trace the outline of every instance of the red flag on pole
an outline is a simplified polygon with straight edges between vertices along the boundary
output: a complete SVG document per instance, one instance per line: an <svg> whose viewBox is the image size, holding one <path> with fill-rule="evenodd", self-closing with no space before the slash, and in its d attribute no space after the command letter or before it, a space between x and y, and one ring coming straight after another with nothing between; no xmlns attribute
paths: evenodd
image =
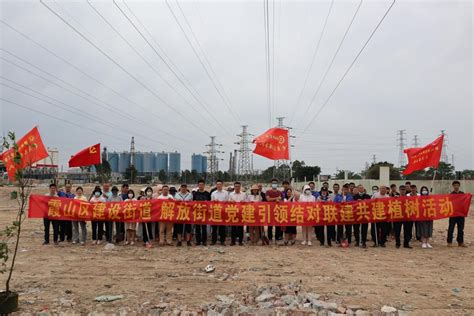
<svg viewBox="0 0 474 316"><path fill-rule="evenodd" d="M264 133L253 140L256 146L253 152L254 153L273 160L289 160L289 154L288 131L289 130L281 128L271 128Z"/></svg>
<svg viewBox="0 0 474 316"><path fill-rule="evenodd" d="M99 164L101 161L100 144L97 144L90 147L84 149L73 156L71 158L69 161L69 167L78 167Z"/></svg>
<svg viewBox="0 0 474 316"><path fill-rule="evenodd" d="M34 163L49 156L49 154L44 145L37 127L35 127L21 138L17 142L18 148L18 152L21 157L21 162L19 163L15 162L15 153L13 148L11 148L5 152L0 155L0 159L4 162L10 180L14 180L17 170L22 169L26 167L30 167Z"/></svg>
<svg viewBox="0 0 474 316"><path fill-rule="evenodd" d="M442 135L436 139L436 140L422 148L410 148L403 150L407 154L408 162L407 166L403 173L404 175L408 175L415 171L422 170L429 167L437 168L438 167L441 155L444 137L444 135Z"/></svg>

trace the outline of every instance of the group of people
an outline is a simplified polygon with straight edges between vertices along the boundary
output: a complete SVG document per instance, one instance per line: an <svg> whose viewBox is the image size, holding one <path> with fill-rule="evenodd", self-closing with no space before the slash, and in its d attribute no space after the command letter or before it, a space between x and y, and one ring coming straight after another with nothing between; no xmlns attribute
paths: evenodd
<svg viewBox="0 0 474 316"><path fill-rule="evenodd" d="M108 183L95 187L90 196L86 198L82 187L78 186L73 194L71 184L67 183L62 190L58 190L56 184L51 184L47 195L87 201L92 203L155 199L182 201L261 202L285 203L298 202L331 202L338 203L358 200L379 199L404 196L430 195L430 191L425 185L418 190L417 186L408 182L398 187L394 184L389 187L383 186L373 186L370 195L362 184L348 183L341 185L335 183L330 191L328 182L324 182L318 191L314 182L310 182L302 188L301 193L295 190L288 181L282 181L281 189L278 179L272 179L270 188L264 191L262 184L253 184L248 192L244 192L241 182L235 182L232 187L225 189L222 181L218 180L212 190L207 192L204 179L199 181L197 188L190 190L186 184L182 184L178 189L164 185L158 185L155 192L150 185L136 193L126 183L119 188ZM127 223L104 221L92 221L92 244L101 244L105 236L106 243L118 243L126 245L133 245L139 240L148 248L152 246L152 242L157 241L160 246L175 244L179 247L186 243L188 247L193 244L206 246L208 241L208 230L210 229L210 245L226 245L226 237L230 235L230 246L247 242L253 245L259 243L268 244L274 240L278 245L292 245L296 243L297 226L279 226L273 227L243 226L201 225L183 224L167 222ZM430 243L433 233L433 221L371 222L371 238L374 247L386 247L386 242L391 238L395 239L396 247L401 248L401 235L403 226L403 248L410 248L414 229L416 239L421 242L422 249L433 248ZM367 248L369 223L360 224L317 226L302 226L302 245L312 246L313 233L321 246L331 247L335 244L342 247L348 247L354 238L354 246ZM53 226L53 240L55 244L66 241L84 245L87 239L87 223L82 221L63 221L44 218L44 244L50 244L50 226ZM465 247L464 238L465 217L450 217L449 222L447 241L448 246L452 246L455 227L457 226L457 242L459 247ZM452 181L453 194L462 194L459 181Z"/></svg>

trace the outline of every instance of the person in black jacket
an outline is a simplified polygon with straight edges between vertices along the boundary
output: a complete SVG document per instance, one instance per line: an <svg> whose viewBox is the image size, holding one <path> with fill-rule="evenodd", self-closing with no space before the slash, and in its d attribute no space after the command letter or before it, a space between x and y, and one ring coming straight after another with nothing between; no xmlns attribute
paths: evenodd
<svg viewBox="0 0 474 316"><path fill-rule="evenodd" d="M366 242L367 240L368 227L368 223L365 223L361 224L357 224L353 225L355 239L356 241L355 246L365 248L367 248ZM362 185L358 185L357 189L358 193L353 196L354 201L355 200L364 200L371 199L371 195L367 194L365 189Z"/></svg>
<svg viewBox="0 0 474 316"><path fill-rule="evenodd" d="M449 220L448 232L447 239L447 243L448 247L454 246L453 245L453 241L454 229L457 224L457 238L458 246L461 247L467 247L467 246L464 242L464 233L465 217L460 216L462 217L450 217ZM464 194L464 192L460 191L460 182L456 180L452 182L453 190L450 194Z"/></svg>
<svg viewBox="0 0 474 316"><path fill-rule="evenodd" d="M193 192L193 201L210 201L211 199L211 194L207 191L205 189L205 181L201 179L201 180L198 181L198 190ZM197 245L201 245L206 246L207 244L207 225L195 225L196 246Z"/></svg>
<svg viewBox="0 0 474 316"><path fill-rule="evenodd" d="M413 221L402 221L398 222L393 222L394 231L396 242L396 248L400 248L401 244L401 228L403 224L404 243L403 247L412 249L411 248L413 247L409 244L412 238ZM407 187L403 185L402 184L399 188L399 195L400 197L407 196Z"/></svg>

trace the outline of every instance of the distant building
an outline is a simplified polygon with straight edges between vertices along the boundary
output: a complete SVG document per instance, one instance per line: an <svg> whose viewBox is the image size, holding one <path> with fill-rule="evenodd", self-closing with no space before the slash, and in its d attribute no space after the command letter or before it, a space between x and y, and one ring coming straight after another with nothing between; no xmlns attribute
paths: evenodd
<svg viewBox="0 0 474 316"><path fill-rule="evenodd" d="M111 172L115 173L119 172L119 153L115 152L111 152L107 154L107 160L110 165L111 169Z"/></svg>
<svg viewBox="0 0 474 316"><path fill-rule="evenodd" d="M59 153L58 149L54 148L47 148L48 154L49 156L43 159L38 161L31 166L34 168L41 168L58 169L59 159Z"/></svg>
<svg viewBox="0 0 474 316"><path fill-rule="evenodd" d="M154 172L159 172L162 170L164 170L167 174L169 170L168 161L169 163L168 153L162 152L158 153L156 153L156 157L155 164Z"/></svg>
<svg viewBox="0 0 474 316"><path fill-rule="evenodd" d="M191 171L196 171L198 174L205 173L207 169L207 157L203 155L199 154L194 154L192 155L191 164Z"/></svg>
<svg viewBox="0 0 474 316"><path fill-rule="evenodd" d="M140 152L136 152L135 155L135 167L137 171L137 172L141 173L144 172L144 153Z"/></svg>
<svg viewBox="0 0 474 316"><path fill-rule="evenodd" d="M148 173L156 172L155 171L155 153L151 152L147 152L143 154L143 161L144 159L143 168L143 172Z"/></svg>
<svg viewBox="0 0 474 316"><path fill-rule="evenodd" d="M172 153L169 153L169 172L172 173L180 173L181 171L181 157L180 153L176 152Z"/></svg>
<svg viewBox="0 0 474 316"><path fill-rule="evenodd" d="M126 170L130 165L131 154L128 152L124 152L120 153L119 157L118 172L123 173L126 171Z"/></svg>

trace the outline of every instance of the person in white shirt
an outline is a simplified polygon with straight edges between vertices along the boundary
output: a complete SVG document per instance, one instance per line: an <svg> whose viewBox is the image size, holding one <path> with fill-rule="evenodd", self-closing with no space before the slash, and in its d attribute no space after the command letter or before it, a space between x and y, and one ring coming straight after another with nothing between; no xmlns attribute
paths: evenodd
<svg viewBox="0 0 474 316"><path fill-rule="evenodd" d="M262 235L263 227L255 226L250 226L249 228L249 232L251 245L256 245L260 239ZM247 201L250 202L262 202L263 200L262 195L259 189L258 185L254 184L251 188L250 192L251 193L247 195Z"/></svg>
<svg viewBox="0 0 474 316"><path fill-rule="evenodd" d="M99 244L102 242L102 238L104 234L104 221L92 221L92 236L93 244ZM102 191L100 187L96 186L89 200L92 203L105 203L106 199L103 195Z"/></svg>
<svg viewBox="0 0 474 316"><path fill-rule="evenodd" d="M377 223L372 223L371 228L371 232L374 243L374 247L380 246L381 247L386 247L385 243L386 243L390 228L390 222L379 222ZM374 199L379 199L390 198L387 186L381 185L378 192L374 193L372 197Z"/></svg>
<svg viewBox="0 0 474 316"><path fill-rule="evenodd" d="M73 234L72 237L72 243L75 244L80 243L81 245L85 245L87 234L86 222L84 221L72 221ZM80 186L76 188L76 194L74 198L74 199L83 201L87 202L87 198L84 196L83 192L83 188ZM81 230L81 234L79 237L79 225Z"/></svg>
<svg viewBox="0 0 474 316"><path fill-rule="evenodd" d="M177 245L178 247L182 246L183 236L186 240L187 246L191 246L192 234L192 224L179 223L174 224L174 229L177 233L177 240L178 238ZM192 201L193 195L189 192L187 188L187 184L181 184L179 191L175 194L174 199L177 201L181 201L185 202L188 201Z"/></svg>
<svg viewBox="0 0 474 316"><path fill-rule="evenodd" d="M163 246L164 245L171 245L172 243L172 236L173 222L160 222L159 225L159 239L160 237L159 245ZM169 186L163 184L162 189L162 194L156 199L163 200L173 200L173 198L169 193Z"/></svg>
<svg viewBox="0 0 474 316"><path fill-rule="evenodd" d="M235 182L234 185L234 191L229 194L229 201L236 202L240 203L247 200L247 194L241 191L241 183L239 182ZM231 246L235 245L238 238L239 245L241 246L243 245L244 231L244 227L242 226L232 226L231 229Z"/></svg>
<svg viewBox="0 0 474 316"><path fill-rule="evenodd" d="M216 189L211 195L211 201L218 201L225 202L229 200L229 194L227 191L223 190L223 181L221 180L217 180L216 183ZM221 245L225 246L225 241L226 235L225 231L226 227L223 225L212 225L212 240L211 245L215 245L217 241L217 236L219 233L219 240Z"/></svg>
<svg viewBox="0 0 474 316"><path fill-rule="evenodd" d="M129 245L134 245L136 238L136 233L138 225L138 223L134 222L125 222L126 239L124 244L126 245L131 244ZM133 201L136 201L135 194L133 190L129 189L126 195L128 197L124 200L129 202Z"/></svg>
<svg viewBox="0 0 474 316"><path fill-rule="evenodd" d="M315 196L312 194L311 189L309 185L305 185L303 189L303 193L299 198L299 202L315 202L316 200ZM302 227L303 238L302 245L306 245L310 246L312 245L311 238L311 226L302 226Z"/></svg>

